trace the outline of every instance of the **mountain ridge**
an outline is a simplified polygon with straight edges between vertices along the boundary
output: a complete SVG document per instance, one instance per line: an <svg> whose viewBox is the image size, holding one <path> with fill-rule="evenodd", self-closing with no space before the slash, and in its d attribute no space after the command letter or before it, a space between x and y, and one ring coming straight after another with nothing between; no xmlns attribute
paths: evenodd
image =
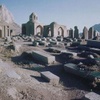
<svg viewBox="0 0 100 100"><path fill-rule="evenodd" d="M98 30L96 31L100 32L100 23L98 24L96 24L91 27L94 27L94 30Z"/></svg>
<svg viewBox="0 0 100 100"><path fill-rule="evenodd" d="M14 18L12 14L4 5L0 5L0 23L3 24L1 23L6 23L10 25L11 25L14 30L16 35L21 33L21 28L14 20Z"/></svg>

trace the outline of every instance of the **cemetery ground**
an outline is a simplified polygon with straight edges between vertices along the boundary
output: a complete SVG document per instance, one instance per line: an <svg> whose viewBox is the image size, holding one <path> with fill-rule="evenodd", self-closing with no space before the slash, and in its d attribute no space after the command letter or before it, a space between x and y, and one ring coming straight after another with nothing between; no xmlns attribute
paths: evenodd
<svg viewBox="0 0 100 100"><path fill-rule="evenodd" d="M25 52L33 50L45 51L44 50L46 47L41 46L37 47L33 47L30 42L26 42L20 41L21 42L17 42L17 44L21 45L20 49L13 49L11 46L10 48L6 46L5 47L3 46L0 47L0 100L81 100L82 97L87 93L91 91L92 91L92 89L88 87L87 83L82 79L80 78L65 72L63 68L63 61L60 57L56 55L56 63L52 65L45 64L36 60L30 55L25 53ZM50 83L42 77L41 76L40 72L42 72L43 71L49 71L60 78L59 84L55 85ZM44 51L48 53L50 52Z"/></svg>

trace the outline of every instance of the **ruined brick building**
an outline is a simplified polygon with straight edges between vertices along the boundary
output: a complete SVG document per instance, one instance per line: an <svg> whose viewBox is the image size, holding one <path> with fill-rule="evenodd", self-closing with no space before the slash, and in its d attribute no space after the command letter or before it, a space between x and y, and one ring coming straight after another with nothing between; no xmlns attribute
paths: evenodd
<svg viewBox="0 0 100 100"><path fill-rule="evenodd" d="M99 33L98 31L94 30L94 28L92 27L89 28L89 31L86 26L85 26L83 30L83 39L88 39L86 40L91 39L92 39L96 37L98 37Z"/></svg>
<svg viewBox="0 0 100 100"><path fill-rule="evenodd" d="M44 25L39 22L38 21L38 16L34 13L32 13L29 17L29 21L26 23L22 24L22 34L30 36L32 35L35 36L33 35L38 36L36 35L40 36L49 37L47 36L51 37L55 37L59 36L66 37L68 36L68 34L66 26L57 24L56 22L52 22L52 23L48 25Z"/></svg>
<svg viewBox="0 0 100 100"><path fill-rule="evenodd" d="M15 23L12 15L4 5L0 5L0 38L11 37L9 36L16 35L18 32L18 35L21 31L20 26Z"/></svg>

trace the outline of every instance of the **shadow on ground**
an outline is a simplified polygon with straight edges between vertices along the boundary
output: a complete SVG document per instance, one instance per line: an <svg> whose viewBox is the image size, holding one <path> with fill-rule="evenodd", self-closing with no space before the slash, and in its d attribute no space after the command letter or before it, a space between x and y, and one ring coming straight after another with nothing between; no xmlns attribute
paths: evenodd
<svg viewBox="0 0 100 100"><path fill-rule="evenodd" d="M53 65L51 66L47 66L43 68L38 69L30 68L25 68L28 70L34 70L40 72L45 71L49 71L56 75L60 77L60 84L64 86L65 88L63 89L67 90L69 89L69 90L73 89L71 90L75 89L79 89L89 91L90 89L88 86L87 82L81 78L74 75L68 73L64 71L63 65ZM40 82L45 82L45 80L43 80L43 78L41 76L39 77L30 76L33 77L39 81Z"/></svg>
<svg viewBox="0 0 100 100"><path fill-rule="evenodd" d="M37 76L29 75L34 78L40 82L41 82L50 83L43 78L38 76Z"/></svg>
<svg viewBox="0 0 100 100"><path fill-rule="evenodd" d="M64 70L63 66L64 62L63 60L57 57L56 58L59 62L59 59L62 63L62 65L56 65L46 66L46 65L43 67L38 67L41 62L34 60L32 56L30 55L26 55L28 54L24 53L21 55L16 57L12 57L12 61L16 63L16 62L19 63L24 63L22 62L29 64L30 64L31 61L37 64L37 67L31 66L31 68L28 67L23 69L31 70L35 70L39 72L44 71L49 71L56 75L60 77L60 84L61 84L66 88L64 89L70 88L71 89L75 89L75 88L88 91L89 89L89 92L91 88L88 86L88 82L82 78L76 76L68 73L64 71ZM42 77L38 77L30 76L36 78L37 80L41 82L46 82L42 79L40 78Z"/></svg>

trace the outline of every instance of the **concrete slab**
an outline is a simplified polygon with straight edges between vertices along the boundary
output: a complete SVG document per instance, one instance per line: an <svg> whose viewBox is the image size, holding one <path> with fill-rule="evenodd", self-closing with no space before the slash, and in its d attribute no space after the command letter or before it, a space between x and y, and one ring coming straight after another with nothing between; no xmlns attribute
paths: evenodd
<svg viewBox="0 0 100 100"><path fill-rule="evenodd" d="M59 51L60 53L63 52L67 52L67 50L65 49L55 47L51 47L48 49Z"/></svg>
<svg viewBox="0 0 100 100"><path fill-rule="evenodd" d="M45 78L48 82L49 81L50 84L54 85L58 85L59 83L60 78L49 71L43 71L45 72L41 72L41 77Z"/></svg>
<svg viewBox="0 0 100 100"><path fill-rule="evenodd" d="M77 56L77 53L71 51L67 51L67 53L74 55L72 56Z"/></svg>
<svg viewBox="0 0 100 100"><path fill-rule="evenodd" d="M69 51L65 51L67 52L63 52L61 53L66 53L66 55L69 54L73 55L74 57L78 55L77 54L76 52Z"/></svg>
<svg viewBox="0 0 100 100"><path fill-rule="evenodd" d="M87 40L87 46L100 48L100 41L98 40ZM95 46L95 44L96 44L96 45Z"/></svg>
<svg viewBox="0 0 100 100"><path fill-rule="evenodd" d="M40 61L46 64L54 64L55 60L55 56L53 56L49 54L45 53L47 52L37 51L32 51L32 56L39 61Z"/></svg>
<svg viewBox="0 0 100 100"><path fill-rule="evenodd" d="M84 100L100 100L100 95L95 93L96 92L89 92L91 93L87 93L83 99Z"/></svg>

